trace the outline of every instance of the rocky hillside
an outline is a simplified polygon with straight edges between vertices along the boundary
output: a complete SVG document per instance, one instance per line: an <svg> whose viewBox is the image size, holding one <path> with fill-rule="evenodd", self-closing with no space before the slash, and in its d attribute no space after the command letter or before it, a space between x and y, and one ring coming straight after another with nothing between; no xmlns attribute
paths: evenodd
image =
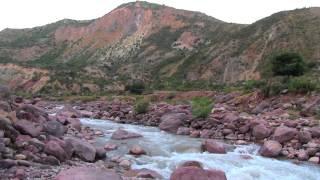
<svg viewBox="0 0 320 180"><path fill-rule="evenodd" d="M12 88L49 93L55 92L82 93L114 91L123 90L125 85L136 80L143 81L155 89L172 88L201 84L226 83L232 83L245 80L260 79L265 69L266 61L271 55L280 51L294 50L299 52L316 68L320 62L320 17L320 8L314 8L302 9L278 13L249 25L227 23L201 13L175 9L170 7L144 2L134 2L122 5L104 16L95 20L85 21L64 20L51 24L30 29L6 29L0 32L0 68L5 70L0 72L0 83L9 84Z"/></svg>

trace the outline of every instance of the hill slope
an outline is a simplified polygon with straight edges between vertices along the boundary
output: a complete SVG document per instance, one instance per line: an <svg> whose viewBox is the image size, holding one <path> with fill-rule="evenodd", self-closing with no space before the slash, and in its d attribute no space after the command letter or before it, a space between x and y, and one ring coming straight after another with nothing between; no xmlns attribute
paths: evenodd
<svg viewBox="0 0 320 180"><path fill-rule="evenodd" d="M141 80L155 88L175 88L197 83L205 84L210 83L232 83L244 80L261 78L261 74L264 70L264 65L269 56L281 50L292 50L301 52L308 61L318 63L320 59L320 14L320 8L303 9L278 13L250 25L246 25L226 23L198 12L180 10L165 6L143 2L133 2L121 6L100 18L88 21L76 21L67 19L45 26L22 30L7 29L0 32L0 68L6 69L0 73L0 83L6 83L17 89L26 89L35 92L41 89L45 93L60 92L66 92L79 93L123 90L125 84L137 80Z"/></svg>

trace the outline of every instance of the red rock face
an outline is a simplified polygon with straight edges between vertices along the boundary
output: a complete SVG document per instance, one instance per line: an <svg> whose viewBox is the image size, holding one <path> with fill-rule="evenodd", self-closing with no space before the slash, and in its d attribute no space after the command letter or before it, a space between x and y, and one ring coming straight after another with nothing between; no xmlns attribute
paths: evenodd
<svg viewBox="0 0 320 180"><path fill-rule="evenodd" d="M116 42L127 36L135 34L141 35L146 37L164 27L169 27L173 30L179 29L185 26L185 22L177 19L177 14L189 15L182 11L178 11L172 8L162 8L159 10L146 9L137 5L134 9L127 7L118 8L102 17L96 20L87 26L82 27L66 26L60 27L55 33L55 38L56 42L71 41L76 41L81 39L82 46L91 45L95 48L102 47Z"/></svg>

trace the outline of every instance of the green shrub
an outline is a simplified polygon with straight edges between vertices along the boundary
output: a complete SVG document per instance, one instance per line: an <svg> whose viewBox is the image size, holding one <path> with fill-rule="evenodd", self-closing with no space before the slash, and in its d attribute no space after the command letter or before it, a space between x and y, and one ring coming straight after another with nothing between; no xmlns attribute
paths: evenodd
<svg viewBox="0 0 320 180"><path fill-rule="evenodd" d="M276 56L271 60L272 68L273 75L278 76L299 76L303 75L306 69L306 65L301 55L300 55L296 53L283 53L281 54Z"/></svg>
<svg viewBox="0 0 320 180"><path fill-rule="evenodd" d="M257 88L260 88L266 85L266 82L264 81L248 80L250 81L245 81L243 84L243 88L245 91L249 91L253 90Z"/></svg>
<svg viewBox="0 0 320 180"><path fill-rule="evenodd" d="M262 92L265 97L268 97L280 94L283 90L287 89L287 84L285 84L279 81L274 81L276 82L272 82L268 83L261 87Z"/></svg>
<svg viewBox="0 0 320 180"><path fill-rule="evenodd" d="M128 90L130 93L137 94L142 94L145 90L145 84L142 82L135 82L133 83L132 83L128 85L125 87L127 92Z"/></svg>
<svg viewBox="0 0 320 180"><path fill-rule="evenodd" d="M317 89L317 83L316 83L310 79L303 77L294 77L296 78L291 78L288 83L288 88L289 92L302 93L307 93L313 91Z"/></svg>
<svg viewBox="0 0 320 180"><path fill-rule="evenodd" d="M134 111L138 114L142 114L147 112L150 104L148 101L144 100L140 100L136 102L134 106Z"/></svg>
<svg viewBox="0 0 320 180"><path fill-rule="evenodd" d="M212 110L213 104L212 100L206 97L200 97L193 99L191 103L192 107L192 113L194 117L199 118L207 118Z"/></svg>

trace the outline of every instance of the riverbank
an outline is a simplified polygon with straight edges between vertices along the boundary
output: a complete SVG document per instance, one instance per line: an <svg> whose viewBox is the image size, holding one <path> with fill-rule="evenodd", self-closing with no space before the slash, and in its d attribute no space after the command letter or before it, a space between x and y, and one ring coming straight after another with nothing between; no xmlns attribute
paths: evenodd
<svg viewBox="0 0 320 180"><path fill-rule="evenodd" d="M172 134L189 136L193 138L213 139L226 140L236 145L255 143L263 145L258 154L272 158L282 158L293 159L297 164L301 161L308 161L314 164L319 163L320 151L320 129L317 115L320 102L319 94L307 95L290 95L286 94L270 98L264 98L257 92L245 94L236 92L223 94L211 92L201 93L192 92L174 97L170 94L153 95L151 104L145 113L137 114L134 109L134 98L115 98L111 100L104 100L88 102L78 102L70 104L63 102L56 102L46 101L39 98L28 100L19 97L1 98L1 134L1 169L0 173L4 179L41 179L68 178L64 172L70 169L71 174L82 172L74 167L85 167L99 170L104 169L110 169L106 172L100 171L103 176L108 175L116 179L129 173L131 177L137 177L142 174L146 177L153 178L157 176L155 172L147 170L141 171L131 170L131 162L124 158L105 158L106 152L115 147L111 144L104 146L95 146L96 139L104 135L101 131L86 127L81 124L80 118L87 118L111 120L118 123L135 124L158 127L162 130ZM211 112L207 118L195 118L192 114L192 107L187 101L197 96L204 96L213 100L214 104ZM204 142L202 150L214 153L226 153L228 148L213 140Z"/></svg>

